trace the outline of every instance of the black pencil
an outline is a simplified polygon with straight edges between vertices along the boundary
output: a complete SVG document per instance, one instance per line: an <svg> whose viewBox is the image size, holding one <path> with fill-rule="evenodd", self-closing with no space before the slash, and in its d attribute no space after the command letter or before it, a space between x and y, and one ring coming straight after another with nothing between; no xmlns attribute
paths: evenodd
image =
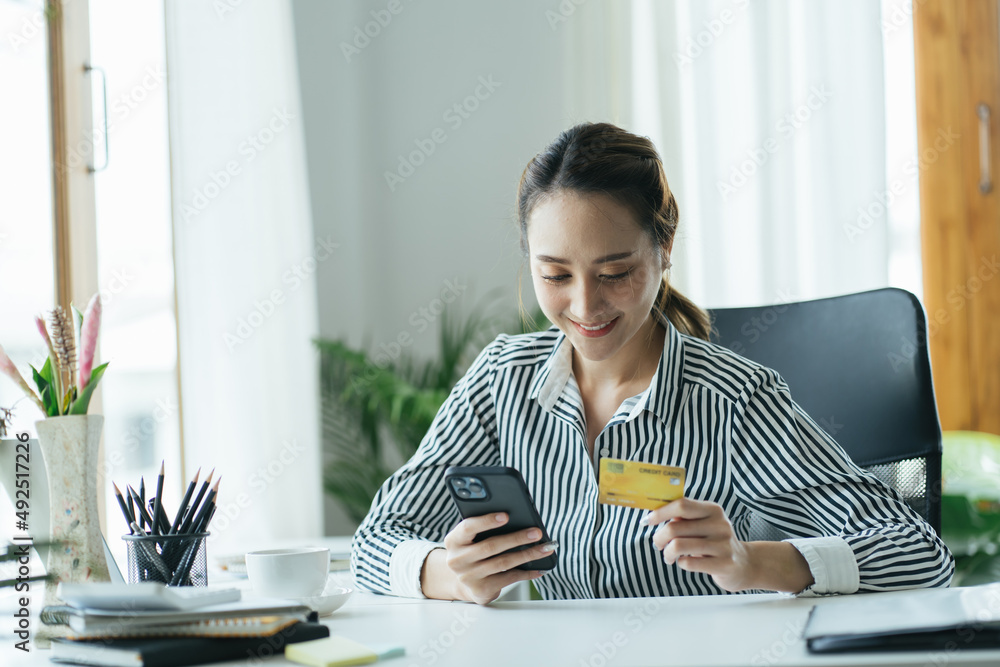
<svg viewBox="0 0 1000 667"><path fill-rule="evenodd" d="M124 494L125 500L129 511L129 515L133 521L138 522L135 511L134 504L131 494L126 491Z"/></svg>
<svg viewBox="0 0 1000 667"><path fill-rule="evenodd" d="M199 505L210 485L214 472L214 468L210 473L208 477L203 483L195 499L188 508L188 512L183 521L178 533L185 533L189 531Z"/></svg>
<svg viewBox="0 0 1000 667"><path fill-rule="evenodd" d="M217 504L214 499L211 503L205 516L199 525L191 531L194 533L202 533L206 531L213 515L217 508Z"/></svg>
<svg viewBox="0 0 1000 667"><path fill-rule="evenodd" d="M207 532L208 528L210 527L210 523L217 509L217 503L213 502L212 507L204 523L203 529L199 532Z"/></svg>
<svg viewBox="0 0 1000 667"><path fill-rule="evenodd" d="M130 506L133 510L133 516L135 517L136 521L140 528L144 528L144 522L142 512L138 511L142 504L138 501L139 495L131 485L127 485L125 494L130 503Z"/></svg>
<svg viewBox="0 0 1000 667"><path fill-rule="evenodd" d="M161 503L161 509L158 518L155 513L155 499L151 498L147 504L149 508L150 514L156 521L157 529L157 534L162 535L166 535L169 533L170 525L166 517L165 508Z"/></svg>
<svg viewBox="0 0 1000 667"><path fill-rule="evenodd" d="M134 517L130 512L120 491L116 485L112 483L116 497L127 523L130 529L130 533L132 533L131 523L135 521Z"/></svg>
<svg viewBox="0 0 1000 667"><path fill-rule="evenodd" d="M164 584L171 576L171 572L161 556L156 550L155 545L138 539L136 542L137 547L144 551L148 560L158 569L163 577ZM136 529L139 536L146 536L141 528L134 524L132 529Z"/></svg>
<svg viewBox="0 0 1000 667"><path fill-rule="evenodd" d="M141 498L131 486L127 488L132 495L133 493L133 498L138 506L139 513L138 515L142 521L147 522L151 527L152 523L152 520L141 499ZM143 527L140 523L140 528L144 528Z"/></svg>
<svg viewBox="0 0 1000 667"><path fill-rule="evenodd" d="M139 494L136 498L136 502L145 508L145 501L146 503L145 492L144 477L140 477L140 485ZM145 530L149 530L149 526L140 523L140 527ZM145 514L149 514L146 511Z"/></svg>
<svg viewBox="0 0 1000 667"><path fill-rule="evenodd" d="M192 525L195 529L191 533L199 533L204 525L205 518L208 514L210 508L213 504L218 492L219 484L221 481L221 476L216 482L212 489L208 494L200 510L193 520Z"/></svg>
<svg viewBox="0 0 1000 667"><path fill-rule="evenodd" d="M161 534L160 524L161 526L160 518L165 467L165 462L161 460L161 467L157 480L156 495L152 502L154 502L152 516L153 521L152 534Z"/></svg>
<svg viewBox="0 0 1000 667"><path fill-rule="evenodd" d="M190 572L198 553L203 538L193 536L191 542L180 560L180 567L176 569L170 585L182 585L186 579L191 586L190 577ZM202 507L193 523L192 535L200 534L206 529L216 509L216 505L214 501L217 496L219 484L221 480L221 476L209 493Z"/></svg>
<svg viewBox="0 0 1000 667"><path fill-rule="evenodd" d="M189 484L185 494L182 500L170 529L169 534L177 534L179 528L183 520L183 517L195 487L196 487L200 474L200 467L196 472L193 479Z"/></svg>

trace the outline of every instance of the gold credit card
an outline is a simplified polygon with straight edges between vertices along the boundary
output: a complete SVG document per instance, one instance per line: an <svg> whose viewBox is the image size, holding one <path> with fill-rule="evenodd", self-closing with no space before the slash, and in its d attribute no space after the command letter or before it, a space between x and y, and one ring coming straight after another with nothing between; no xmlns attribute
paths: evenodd
<svg viewBox="0 0 1000 667"><path fill-rule="evenodd" d="M649 510L655 509L684 496L685 468L675 467L642 462L602 458L600 462L599 485L599 502Z"/></svg>

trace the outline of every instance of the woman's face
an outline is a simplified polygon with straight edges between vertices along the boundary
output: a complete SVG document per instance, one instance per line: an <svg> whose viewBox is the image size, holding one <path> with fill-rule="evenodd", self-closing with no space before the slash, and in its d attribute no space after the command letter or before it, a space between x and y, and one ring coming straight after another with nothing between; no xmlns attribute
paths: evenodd
<svg viewBox="0 0 1000 667"><path fill-rule="evenodd" d="M535 292L542 310L548 319L565 333L575 350L591 362L609 360L628 344L647 321L662 279L666 257L639 226L630 209L605 195L562 191L540 201L529 215L527 229L531 273Z"/></svg>

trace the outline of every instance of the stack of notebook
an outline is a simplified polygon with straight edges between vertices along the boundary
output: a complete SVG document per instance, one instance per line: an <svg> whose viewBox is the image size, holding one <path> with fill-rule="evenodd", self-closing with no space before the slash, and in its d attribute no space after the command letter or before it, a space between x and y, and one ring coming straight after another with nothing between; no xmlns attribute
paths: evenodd
<svg viewBox="0 0 1000 667"><path fill-rule="evenodd" d="M68 626L65 638L53 639L51 659L55 661L94 665L128 665L132 667L174 667L237 659L259 659L282 654L285 645L329 636L329 628L317 622L317 615L308 607L288 601L259 599L222 602L206 598L204 607L188 600L183 606L188 608L165 608L161 601L144 594L132 600L62 595L63 599L73 604L46 607L42 610L41 620L44 624Z"/></svg>

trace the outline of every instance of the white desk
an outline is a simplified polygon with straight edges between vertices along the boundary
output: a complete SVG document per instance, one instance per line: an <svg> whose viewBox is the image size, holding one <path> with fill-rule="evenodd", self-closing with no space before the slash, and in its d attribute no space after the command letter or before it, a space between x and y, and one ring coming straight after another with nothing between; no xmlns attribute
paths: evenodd
<svg viewBox="0 0 1000 667"><path fill-rule="evenodd" d="M657 665L755 666L784 665L1000 665L1000 650L945 654L911 653L822 656L808 655L800 634L813 604L844 604L851 596L816 599L798 599L776 595L752 595L538 602L497 602L487 607L463 603L390 598L358 591L342 608L323 620L334 633L362 642L389 642L405 645L407 656L380 663L390 667L459 665L465 667L528 665L598 667ZM45 650L26 655L14 649L9 611L14 605L7 597L0 606L0 663L6 667L39 667L50 664ZM276 666L291 664L279 656L259 664ZM342 541L332 540L331 546L341 549ZM236 662L219 665L247 664Z"/></svg>

